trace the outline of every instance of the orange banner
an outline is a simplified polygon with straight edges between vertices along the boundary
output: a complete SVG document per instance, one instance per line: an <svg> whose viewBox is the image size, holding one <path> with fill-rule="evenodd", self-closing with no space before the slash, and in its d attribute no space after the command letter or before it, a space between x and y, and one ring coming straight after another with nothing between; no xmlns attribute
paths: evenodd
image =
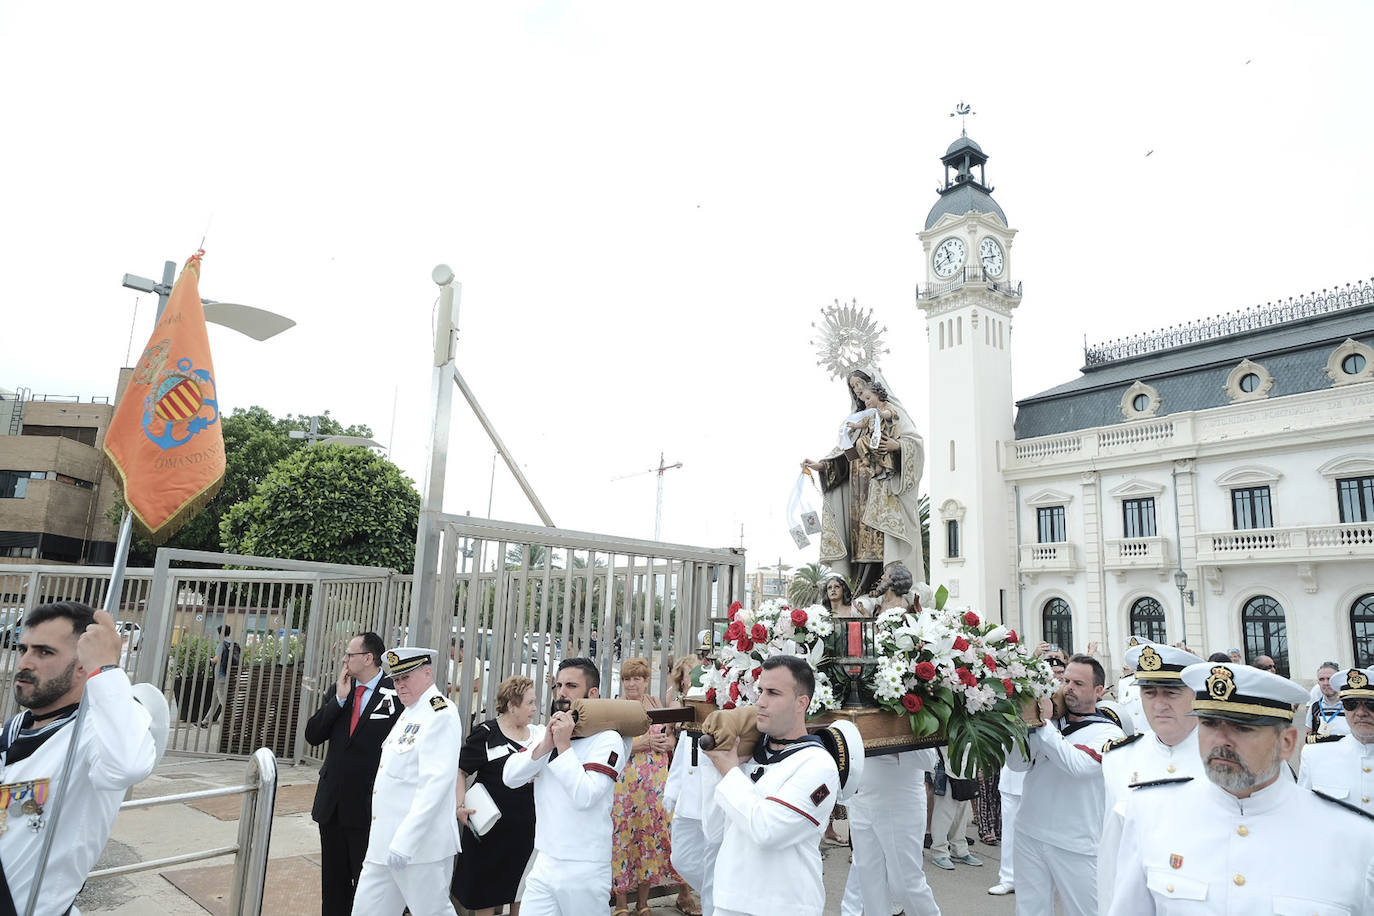
<svg viewBox="0 0 1374 916"><path fill-rule="evenodd" d="M129 383L118 404L105 441L105 453L121 480L125 499L142 533L155 543L163 543L218 493L225 473L225 452L220 424L216 382L198 286L202 251L187 260Z"/></svg>

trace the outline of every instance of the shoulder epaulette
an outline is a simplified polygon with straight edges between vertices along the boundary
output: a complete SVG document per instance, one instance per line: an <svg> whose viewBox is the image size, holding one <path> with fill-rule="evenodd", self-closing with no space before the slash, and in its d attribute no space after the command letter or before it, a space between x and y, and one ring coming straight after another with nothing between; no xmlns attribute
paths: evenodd
<svg viewBox="0 0 1374 916"><path fill-rule="evenodd" d="M1353 804L1341 800L1314 789L1313 794L1329 802L1351 811L1363 817L1374 820L1374 815Z"/></svg>
<svg viewBox="0 0 1374 916"><path fill-rule="evenodd" d="M1345 736L1332 734L1324 735L1309 734L1306 738L1306 743L1310 745L1315 745L1340 741Z"/></svg>
<svg viewBox="0 0 1374 916"><path fill-rule="evenodd" d="M435 696L431 698L430 704L433 710L438 711L442 710L448 707L448 703L442 696Z"/></svg>
<svg viewBox="0 0 1374 916"><path fill-rule="evenodd" d="M1110 740L1103 745L1101 753L1105 753L1126 746L1143 737L1144 733L1140 732L1132 735Z"/></svg>
<svg viewBox="0 0 1374 916"><path fill-rule="evenodd" d="M1128 786L1133 789L1149 788L1153 787L1191 782L1194 777L1174 777L1133 783Z"/></svg>

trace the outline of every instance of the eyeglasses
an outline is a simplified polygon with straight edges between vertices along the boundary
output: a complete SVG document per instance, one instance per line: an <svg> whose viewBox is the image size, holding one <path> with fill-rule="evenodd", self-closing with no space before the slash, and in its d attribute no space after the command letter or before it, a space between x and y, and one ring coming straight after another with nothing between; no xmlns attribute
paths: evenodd
<svg viewBox="0 0 1374 916"><path fill-rule="evenodd" d="M362 655L368 655L372 653L364 651L362 652L347 652L343 653L342 658L349 658Z"/></svg>
<svg viewBox="0 0 1374 916"><path fill-rule="evenodd" d="M1362 706L1368 711L1374 712L1374 699L1345 698L1341 701L1343 709L1348 712L1352 712Z"/></svg>

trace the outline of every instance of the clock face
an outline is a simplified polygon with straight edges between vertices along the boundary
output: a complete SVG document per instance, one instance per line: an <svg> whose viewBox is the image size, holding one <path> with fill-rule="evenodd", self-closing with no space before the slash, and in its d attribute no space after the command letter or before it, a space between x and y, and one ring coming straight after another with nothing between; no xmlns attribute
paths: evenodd
<svg viewBox="0 0 1374 916"><path fill-rule="evenodd" d="M979 245L979 255L984 270L988 276L997 277L1002 273L1004 264L1003 253L998 243L990 237L982 239Z"/></svg>
<svg viewBox="0 0 1374 916"><path fill-rule="evenodd" d="M935 250L933 258L933 268L936 275L942 278L947 278L951 276L963 266L965 255L965 245L959 238L948 238L939 244Z"/></svg>

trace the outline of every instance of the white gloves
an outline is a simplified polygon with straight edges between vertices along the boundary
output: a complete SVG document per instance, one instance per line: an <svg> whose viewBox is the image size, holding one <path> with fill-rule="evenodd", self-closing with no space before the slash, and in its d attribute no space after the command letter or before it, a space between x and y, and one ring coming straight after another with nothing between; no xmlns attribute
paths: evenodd
<svg viewBox="0 0 1374 916"><path fill-rule="evenodd" d="M390 868L398 868L407 866L411 860L411 856L398 852L393 849L389 849L387 857L387 866Z"/></svg>

